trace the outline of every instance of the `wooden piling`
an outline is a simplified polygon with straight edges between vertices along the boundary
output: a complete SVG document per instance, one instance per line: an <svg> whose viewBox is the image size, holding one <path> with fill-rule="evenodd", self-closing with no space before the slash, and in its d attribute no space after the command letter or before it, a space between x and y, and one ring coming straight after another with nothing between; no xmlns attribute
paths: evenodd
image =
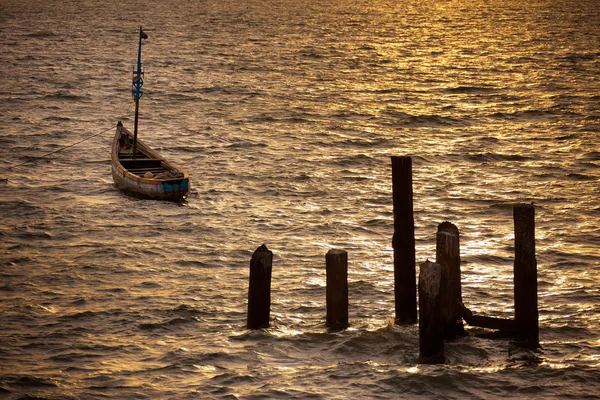
<svg viewBox="0 0 600 400"><path fill-rule="evenodd" d="M464 334L464 329L459 304L462 303L461 282L460 257L459 230L455 225L449 222L444 222L438 225L438 230L436 238L436 263L441 266L442 276L442 287L441 291L442 299L442 318L444 321L444 335L446 339L452 339L459 335Z"/></svg>
<svg viewBox="0 0 600 400"><path fill-rule="evenodd" d="M417 322L417 314L415 252L412 177L412 158L408 156L392 156L392 178L394 225L394 232L392 242L394 254L395 310L395 321L399 324L413 324Z"/></svg>
<svg viewBox="0 0 600 400"><path fill-rule="evenodd" d="M270 318L270 299L272 266L272 262L273 254L264 244L253 253L250 266L248 301L247 329L259 329L268 327Z"/></svg>
<svg viewBox="0 0 600 400"><path fill-rule="evenodd" d="M341 330L348 327L348 283L347 279L348 275L348 255L346 251L338 249L330 249L326 255L326 326L331 330Z"/></svg>
<svg viewBox="0 0 600 400"><path fill-rule="evenodd" d="M419 282L418 286L419 298L419 363L426 364L432 364L443 363L445 359L444 352L444 342L443 321L441 317L441 305L442 299L441 294L442 270L439 264L428 261L420 265Z"/></svg>
<svg viewBox="0 0 600 400"><path fill-rule="evenodd" d="M535 254L535 211L533 203L529 204L518 204L514 206L515 251L514 272L514 292L515 322L517 334L517 340L525 347L534 348L539 347L539 337L537 291L537 266Z"/></svg>

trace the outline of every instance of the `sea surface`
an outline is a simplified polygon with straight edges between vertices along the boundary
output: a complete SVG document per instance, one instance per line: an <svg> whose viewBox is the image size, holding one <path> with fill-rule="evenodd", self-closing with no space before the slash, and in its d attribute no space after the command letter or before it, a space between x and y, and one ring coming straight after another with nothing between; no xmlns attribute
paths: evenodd
<svg viewBox="0 0 600 400"><path fill-rule="evenodd" d="M599 399L600 395L600 1L590 0L454 0L246 0L116 1L0 0L0 399L382 399L405 398L494 399L518 398ZM479 315L513 317L514 203L535 202L541 350L522 350L510 341L476 337L481 328L446 344L446 364L419 365L417 325L394 325L393 220L390 156L412 155L417 264L434 259L436 225L449 220L460 228L464 304ZM141 24L148 36L142 51L145 74L144 95L140 102L140 138L190 174L192 191L182 204L134 199L117 190L110 174L110 148L117 121L133 128L134 107L130 89ZM330 333L325 326L325 253L335 247L349 252L350 329ZM249 263L253 251L263 243L274 253L270 329L246 330Z"/></svg>

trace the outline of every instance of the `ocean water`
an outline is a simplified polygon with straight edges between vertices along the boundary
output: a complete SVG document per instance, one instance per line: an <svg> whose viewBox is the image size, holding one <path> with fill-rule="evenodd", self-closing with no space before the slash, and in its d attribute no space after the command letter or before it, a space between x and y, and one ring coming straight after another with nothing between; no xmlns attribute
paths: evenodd
<svg viewBox="0 0 600 400"><path fill-rule="evenodd" d="M600 3L594 0L408 1L213 0L144 2L0 0L0 399L157 399L538 398L600 399L600 108ZM449 220L460 228L464 304L478 314L510 318L513 314L513 240L512 203L535 202L541 350L521 350L509 341L478 338L479 329L446 344L446 364L418 365L418 327L394 325L391 155L412 155L417 262L435 258L436 225ZM191 174L192 191L184 204L134 199L115 189L110 173L110 147L117 120L132 128L131 70L137 55L137 33L141 24L149 37L143 49L145 84L140 106L140 138ZM274 253L270 329L252 331L245 329L250 256L264 242ZM350 329L333 333L325 328L325 253L335 247L349 253Z"/></svg>

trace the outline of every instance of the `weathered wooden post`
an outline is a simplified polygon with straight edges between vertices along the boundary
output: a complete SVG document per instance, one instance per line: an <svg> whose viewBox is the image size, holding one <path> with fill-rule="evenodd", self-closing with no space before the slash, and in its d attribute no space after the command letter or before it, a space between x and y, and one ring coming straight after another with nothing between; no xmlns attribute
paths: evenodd
<svg viewBox="0 0 600 400"><path fill-rule="evenodd" d="M326 255L326 326L333 330L341 330L348 327L348 283L347 279L348 275L348 255L346 251L338 249L330 249Z"/></svg>
<svg viewBox="0 0 600 400"><path fill-rule="evenodd" d="M538 309L537 296L537 266L535 254L535 211L533 203L529 204L518 204L514 206L515 251L514 272L514 294L515 322L517 334L517 341L526 347L533 348L539 347Z"/></svg>
<svg viewBox="0 0 600 400"><path fill-rule="evenodd" d="M395 322L401 324L413 324L417 322L417 315L415 249L412 181L412 158L408 156L392 156L392 182L393 196L394 230L392 242L394 254L395 307Z"/></svg>
<svg viewBox="0 0 600 400"><path fill-rule="evenodd" d="M442 274L442 286L441 291L442 299L442 318L444 321L444 335L446 339L451 339L460 334L464 334L464 327L462 322L461 311L458 306L462 303L460 256L459 231L455 225L449 222L444 222L438 225L438 230L436 238L436 263L441 266Z"/></svg>
<svg viewBox="0 0 600 400"><path fill-rule="evenodd" d="M250 265L249 287L248 300L247 329L258 329L269 327L270 311L270 297L273 253L263 244L253 253Z"/></svg>
<svg viewBox="0 0 600 400"><path fill-rule="evenodd" d="M440 294L442 277L441 265L427 261L420 265L419 282L418 286L419 298L419 363L428 364L442 363L445 361L444 350L444 343L443 320L441 316L441 305L442 299Z"/></svg>

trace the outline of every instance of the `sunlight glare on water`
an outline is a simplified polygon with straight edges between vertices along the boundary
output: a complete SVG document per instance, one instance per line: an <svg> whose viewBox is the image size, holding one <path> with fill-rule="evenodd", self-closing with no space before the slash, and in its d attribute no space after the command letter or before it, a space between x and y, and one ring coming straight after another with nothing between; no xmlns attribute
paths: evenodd
<svg viewBox="0 0 600 400"><path fill-rule="evenodd" d="M600 158L598 2L538 1L306 1L277 0L130 3L5 0L0 6L0 312L0 397L81 398L388 398L392 396L449 398L548 397L596 398L600 388L598 349L600 326L598 198ZM463 302L478 315L513 318L514 205L535 202L541 351L533 353L518 349L506 340L492 341L472 335L446 343L446 364L434 366L418 364L418 327L394 325L393 215L390 157L394 155L412 155L417 264L435 257L435 233L439 222L450 221L460 229ZM133 199L115 189L110 173L110 145L117 120L132 128L131 67L137 55L136 33L142 24L149 37L144 46L144 95L141 102L140 138L190 174L193 188L186 203L179 204ZM350 330L332 333L325 326L325 253L332 248L346 249L349 257ZM249 261L253 251L264 242L274 253L270 329L246 330ZM33 159L107 129L107 133L45 158Z"/></svg>

